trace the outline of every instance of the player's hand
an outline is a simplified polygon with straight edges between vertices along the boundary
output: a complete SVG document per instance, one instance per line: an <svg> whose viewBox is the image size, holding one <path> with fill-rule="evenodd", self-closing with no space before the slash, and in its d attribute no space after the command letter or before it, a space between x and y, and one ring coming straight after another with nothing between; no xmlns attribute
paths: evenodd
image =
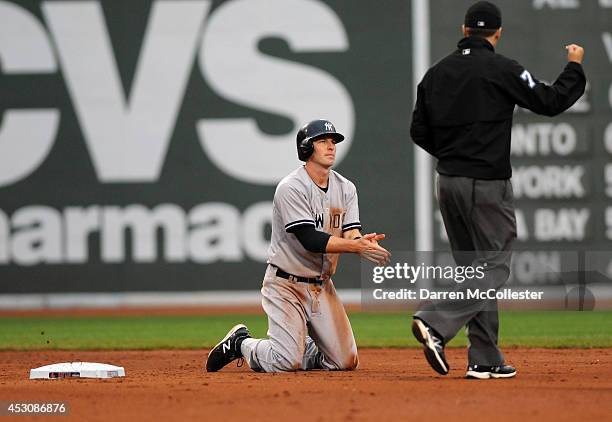
<svg viewBox="0 0 612 422"><path fill-rule="evenodd" d="M377 241L383 239L385 235L379 235L372 233L373 234L366 235L357 240L358 244L359 252L358 252L360 256L378 265L385 265L389 263L391 254L384 248L378 245Z"/></svg>
<svg viewBox="0 0 612 422"><path fill-rule="evenodd" d="M378 244L378 241L385 239L385 234L370 233L365 235L361 238L368 240L373 243Z"/></svg>
<svg viewBox="0 0 612 422"><path fill-rule="evenodd" d="M374 249L374 248L366 250L360 253L360 256L370 261L379 266L383 266L387 265L390 261L390 253L383 248L380 247L380 249Z"/></svg>
<svg viewBox="0 0 612 422"><path fill-rule="evenodd" d="M570 44L565 47L568 52L567 55L568 61L580 63L582 63L583 58L584 54L584 49L580 46L576 44Z"/></svg>

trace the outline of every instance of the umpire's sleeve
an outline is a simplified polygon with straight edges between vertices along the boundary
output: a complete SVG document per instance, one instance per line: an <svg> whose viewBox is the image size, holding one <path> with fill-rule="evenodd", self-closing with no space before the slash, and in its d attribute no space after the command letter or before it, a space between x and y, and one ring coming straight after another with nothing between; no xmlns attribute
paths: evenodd
<svg viewBox="0 0 612 422"><path fill-rule="evenodd" d="M583 95L586 84L585 74L581 65L574 62L569 62L557 79L551 86L539 81L527 70L515 61L510 61L509 65L501 72L505 77L504 85L507 89L509 94L519 106L529 109L535 113L552 117L561 113L570 107Z"/></svg>
<svg viewBox="0 0 612 422"><path fill-rule="evenodd" d="M410 132L412 140L418 145L430 154L436 156L434 143L431 137L431 131L428 123L428 119L425 104L425 97L423 85L422 81L417 88L417 98L413 114Z"/></svg>

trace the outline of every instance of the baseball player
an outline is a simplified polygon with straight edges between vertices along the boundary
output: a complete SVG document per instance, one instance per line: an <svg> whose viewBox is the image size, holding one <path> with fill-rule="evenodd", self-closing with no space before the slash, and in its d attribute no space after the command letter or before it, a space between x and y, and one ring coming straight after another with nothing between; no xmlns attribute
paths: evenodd
<svg viewBox="0 0 612 422"><path fill-rule="evenodd" d="M297 133L297 150L299 159L306 163L287 176L277 185L273 203L272 236L262 290L262 306L268 317L268 339L253 339L244 324L235 325L209 353L205 369L210 372L217 371L236 359L244 358L254 371L275 372L316 369L339 370L354 370L358 364L357 349L350 322L335 289L331 278L335 272L340 253L356 253L380 266L389 262L390 253L377 243L386 236L374 233L361 236L357 193L354 184L331 169L335 160L336 144L344 140L344 136L337 132L333 124L326 120L314 120L303 126Z"/></svg>
<svg viewBox="0 0 612 422"><path fill-rule="evenodd" d="M459 41L457 50L437 63L428 71L419 85L410 135L416 143L438 159L438 202L455 260L460 266L484 267L484 279L463 283L459 288L499 289L509 277L512 244L516 236L516 223L511 182L510 143L513 112L516 104L541 115L554 116L566 110L584 94L586 81L582 66L583 48L573 44L566 47L568 63L553 85L542 84L517 62L496 53L495 47L501 36L501 13L498 7L488 1L480 1L471 6L466 13L463 28L464 38ZM412 329L415 336L424 346L425 355L431 367L443 376L450 371L444 355L444 345L453 338L462 327L466 325L469 342L467 377L481 379L514 377L517 369L506 364L497 344L499 320L496 300L467 299L463 301L442 301L429 303L415 314Z"/></svg>

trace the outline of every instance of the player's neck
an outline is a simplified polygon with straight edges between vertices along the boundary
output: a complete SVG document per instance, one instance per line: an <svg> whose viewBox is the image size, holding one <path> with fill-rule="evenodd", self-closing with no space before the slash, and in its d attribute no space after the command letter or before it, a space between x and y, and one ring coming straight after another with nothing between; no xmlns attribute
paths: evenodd
<svg viewBox="0 0 612 422"><path fill-rule="evenodd" d="M322 188L326 188L328 185L329 176L330 168L322 166L318 164L311 161L308 161L304 166L307 173L316 185Z"/></svg>

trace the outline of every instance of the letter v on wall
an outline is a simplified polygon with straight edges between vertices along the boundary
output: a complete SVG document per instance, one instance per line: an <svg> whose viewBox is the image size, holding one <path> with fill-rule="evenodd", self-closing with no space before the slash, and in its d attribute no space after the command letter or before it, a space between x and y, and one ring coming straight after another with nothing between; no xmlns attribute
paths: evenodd
<svg viewBox="0 0 612 422"><path fill-rule="evenodd" d="M123 91L101 4L96 1L50 1L43 3L42 9L57 49L63 73L99 180L105 182L155 182L159 177L184 93L188 77L194 61L202 26L208 14L212 2L205 0L196 0L176 2L166 0L153 2L129 100Z"/></svg>

